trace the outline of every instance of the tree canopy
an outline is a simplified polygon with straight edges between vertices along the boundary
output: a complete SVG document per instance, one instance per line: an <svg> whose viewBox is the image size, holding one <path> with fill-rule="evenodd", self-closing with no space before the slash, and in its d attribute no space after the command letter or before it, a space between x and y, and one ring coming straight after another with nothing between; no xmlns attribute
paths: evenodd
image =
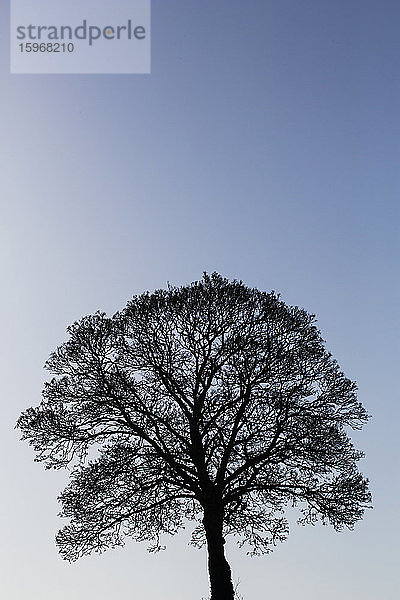
<svg viewBox="0 0 400 600"><path fill-rule="evenodd" d="M123 543L124 537L150 541L150 549L160 549L162 534L174 534L191 520L197 522L192 537L193 544L207 543L212 600L227 600L233 598L230 570L224 554L225 536L232 534L252 553L266 553L289 534L285 506L298 506L300 523L307 524L319 519L337 529L352 528L370 502L367 479L356 468L362 453L354 448L346 429L358 429L367 421L367 413L357 399L355 383L347 379L325 347L313 315L300 308L287 306L278 295L248 288L241 281L229 281L215 273L187 286L173 287L133 297L124 310L110 317L101 312L83 318L68 328L69 339L52 353L45 367L55 376L45 385L41 404L22 413L17 425L36 452L36 458L50 468L72 467L70 485L61 493L62 515L71 521L56 536L62 558L70 560Z"/></svg>

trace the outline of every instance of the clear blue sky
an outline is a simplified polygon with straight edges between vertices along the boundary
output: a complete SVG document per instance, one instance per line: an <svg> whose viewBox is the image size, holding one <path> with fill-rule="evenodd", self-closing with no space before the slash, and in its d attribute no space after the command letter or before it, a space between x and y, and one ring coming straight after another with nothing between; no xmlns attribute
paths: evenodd
<svg viewBox="0 0 400 600"><path fill-rule="evenodd" d="M348 376L358 381L360 398L374 417L356 440L367 454L361 469L370 477L375 507L352 533L338 534L327 528L301 528L293 524L289 539L270 556L251 560L230 544L229 557L245 598L391 600L398 598L399 482L399 318L399 44L400 6L399 1L332 0L152 0L152 74L148 76L9 75L8 9L4 1L0 9L1 281L1 469L2 595L9 600L107 600L112 597L148 600L199 600L208 593L205 553L188 547L185 534L172 539L166 552L148 556L144 545L128 543L124 549L93 556L70 566L59 559L52 539L60 524L56 496L65 483L66 474L47 472L32 462L33 452L19 441L13 426L20 411L39 402L45 358L64 338L67 324L100 308L112 313L122 307L133 293L199 279L203 271L217 271L263 289L280 291L283 299L317 314L326 343Z"/></svg>

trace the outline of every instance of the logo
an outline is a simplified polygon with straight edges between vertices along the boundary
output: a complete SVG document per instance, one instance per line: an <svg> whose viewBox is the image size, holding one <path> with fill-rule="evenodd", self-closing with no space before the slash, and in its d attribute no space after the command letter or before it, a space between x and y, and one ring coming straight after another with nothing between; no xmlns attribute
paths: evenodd
<svg viewBox="0 0 400 600"><path fill-rule="evenodd" d="M11 0L11 73L46 73L150 73L150 0L87 0L76 2L69 0L35 0Z"/></svg>

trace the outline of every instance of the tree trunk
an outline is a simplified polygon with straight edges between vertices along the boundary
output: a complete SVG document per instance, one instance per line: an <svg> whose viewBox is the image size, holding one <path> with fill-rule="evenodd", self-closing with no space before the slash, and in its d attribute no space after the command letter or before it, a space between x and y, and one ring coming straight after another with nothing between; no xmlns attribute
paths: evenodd
<svg viewBox="0 0 400 600"><path fill-rule="evenodd" d="M225 557L224 548L225 541L223 537L223 522L222 511L210 510L206 510L203 521L206 535L208 554L208 565L211 593L211 600L234 600L234 591L231 576L231 569Z"/></svg>

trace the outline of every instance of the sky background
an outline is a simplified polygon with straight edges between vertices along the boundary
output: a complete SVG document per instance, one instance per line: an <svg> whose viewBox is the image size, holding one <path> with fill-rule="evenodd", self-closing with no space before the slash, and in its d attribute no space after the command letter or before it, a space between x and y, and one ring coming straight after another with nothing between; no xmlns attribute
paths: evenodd
<svg viewBox="0 0 400 600"><path fill-rule="evenodd" d="M374 417L363 431L353 437L366 454L360 468L370 479L375 506L353 532L336 533L330 528L292 526L290 537L269 556L251 559L229 542L228 557L245 599L352 600L397 600L399 551L399 298L399 40L400 6L399 1L343 0L152 0L152 75L9 75L9 15L6 1L0 5L0 154L1 368L1 542L0 575L1 596L10 600L106 600L116 598L151 600L199 600L209 594L205 553L188 546L186 533L171 539L165 552L149 556L145 545L127 541L125 548L85 558L69 566L58 557L53 537L61 525L56 498L68 479L66 472L47 472L33 461L33 453L13 428L20 411L38 403L46 374L41 367L51 351L64 340L67 324L99 309L114 314L134 294L171 284L186 284L213 270L261 289L280 292L284 301L315 313L327 345L347 375L358 382L360 399Z"/></svg>

